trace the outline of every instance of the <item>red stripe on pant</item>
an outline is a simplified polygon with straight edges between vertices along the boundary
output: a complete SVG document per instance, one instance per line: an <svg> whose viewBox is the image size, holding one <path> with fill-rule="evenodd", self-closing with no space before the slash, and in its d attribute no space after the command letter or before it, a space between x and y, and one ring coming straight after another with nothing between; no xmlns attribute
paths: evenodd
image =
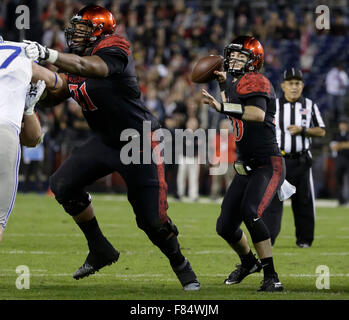
<svg viewBox="0 0 349 320"><path fill-rule="evenodd" d="M154 154L157 164L156 162L159 184L159 205L158 203L159 211L159 215L161 223L165 223L170 219L167 215L168 204L167 199L167 184L165 178L164 164L160 162L161 156L161 149L155 147L160 143L157 141L153 141L153 139L151 139L151 145L152 153ZM153 133L152 131L151 137L153 138Z"/></svg>
<svg viewBox="0 0 349 320"><path fill-rule="evenodd" d="M270 180L262 199L258 207L257 213L260 218L267 207L270 203L274 195L279 184L282 173L282 158L280 157L273 156L272 158L271 156L271 161L273 170L273 174Z"/></svg>

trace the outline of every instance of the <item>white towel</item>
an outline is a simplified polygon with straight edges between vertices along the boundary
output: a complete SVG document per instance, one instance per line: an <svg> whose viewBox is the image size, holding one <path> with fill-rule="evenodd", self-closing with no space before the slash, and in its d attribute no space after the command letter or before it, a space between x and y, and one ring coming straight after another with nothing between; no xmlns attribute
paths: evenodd
<svg viewBox="0 0 349 320"><path fill-rule="evenodd" d="M280 201L284 201L291 197L296 191L296 187L291 184L285 179L279 190L277 191L278 195Z"/></svg>

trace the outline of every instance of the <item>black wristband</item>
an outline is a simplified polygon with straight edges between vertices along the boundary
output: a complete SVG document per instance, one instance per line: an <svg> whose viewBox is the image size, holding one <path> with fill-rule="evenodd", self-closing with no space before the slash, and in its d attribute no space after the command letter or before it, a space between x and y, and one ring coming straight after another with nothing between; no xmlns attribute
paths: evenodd
<svg viewBox="0 0 349 320"><path fill-rule="evenodd" d="M301 133L302 137L305 137L306 135L307 128L306 127L302 127L302 132Z"/></svg>
<svg viewBox="0 0 349 320"><path fill-rule="evenodd" d="M226 90L226 81L222 81L224 82L219 82L220 92L221 90L221 92Z"/></svg>

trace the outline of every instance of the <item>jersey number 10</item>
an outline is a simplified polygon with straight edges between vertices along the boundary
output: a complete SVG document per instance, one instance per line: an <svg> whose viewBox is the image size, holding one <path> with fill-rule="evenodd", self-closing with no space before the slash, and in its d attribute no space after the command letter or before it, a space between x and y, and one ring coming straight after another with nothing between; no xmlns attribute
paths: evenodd
<svg viewBox="0 0 349 320"><path fill-rule="evenodd" d="M232 123L234 138L235 141L239 141L241 140L243 136L244 130L243 122L241 120L233 118L234 117L228 117L231 119Z"/></svg>

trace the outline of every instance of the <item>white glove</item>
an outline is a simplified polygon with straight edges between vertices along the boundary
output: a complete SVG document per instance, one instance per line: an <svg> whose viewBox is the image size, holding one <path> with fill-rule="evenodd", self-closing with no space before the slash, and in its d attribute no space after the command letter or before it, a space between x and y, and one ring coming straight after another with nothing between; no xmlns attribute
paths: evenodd
<svg viewBox="0 0 349 320"><path fill-rule="evenodd" d="M37 61L43 61L41 60L47 61L51 63L55 63L58 57L58 51L50 49L36 42L27 40L23 40L24 43L28 44L25 48L25 52L27 57L32 60Z"/></svg>
<svg viewBox="0 0 349 320"><path fill-rule="evenodd" d="M46 83L42 80L40 80L35 84L31 83L28 87L26 98L25 102L24 115L30 115L34 114L34 108L36 104L39 100L46 87Z"/></svg>

